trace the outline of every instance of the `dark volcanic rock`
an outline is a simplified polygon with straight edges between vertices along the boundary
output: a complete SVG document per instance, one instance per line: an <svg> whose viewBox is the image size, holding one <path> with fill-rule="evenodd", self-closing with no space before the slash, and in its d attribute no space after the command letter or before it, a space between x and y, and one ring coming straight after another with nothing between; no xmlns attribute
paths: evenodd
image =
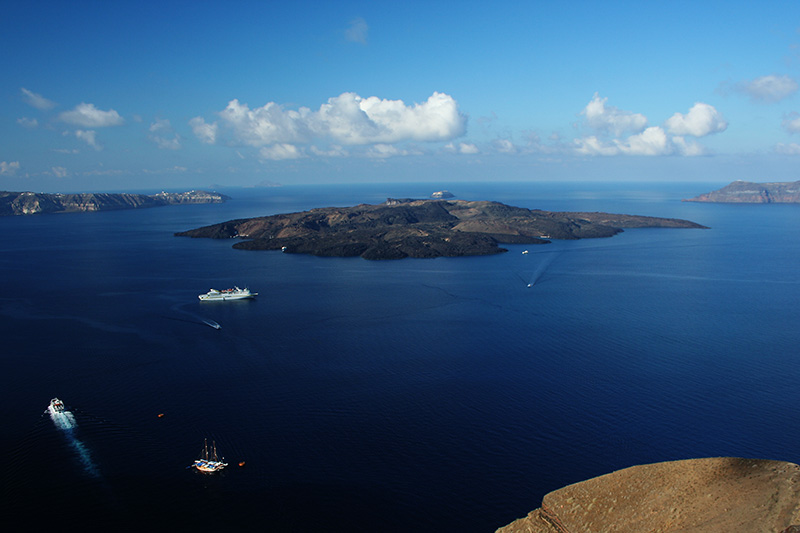
<svg viewBox="0 0 800 533"><path fill-rule="evenodd" d="M23 192L14 192L0 191L0 215L22 215L46 213L57 213L99 211L164 206L168 205L187 204L221 203L230 198L225 195L203 191L192 191L181 193L169 193L163 192L153 195L147 195L123 193L92 193L58 194Z"/></svg>
<svg viewBox="0 0 800 533"><path fill-rule="evenodd" d="M700 195L694 198L683 200L689 202L736 203L800 203L800 181L789 182L756 183L744 181L735 181L721 189Z"/></svg>
<svg viewBox="0 0 800 533"><path fill-rule="evenodd" d="M339 257L361 256L366 259L398 259L408 257L423 258L496 254L506 251L498 244L546 244L550 238L567 239L610 237L626 228L649 227L702 228L703 226L684 220L599 213L558 213L514 207L495 202L482 201L389 199L385 204L373 205L365 204L344 208L321 208L303 212L235 220L182 232L175 235L199 238L240 238L233 248L247 250L282 250L286 252Z"/></svg>

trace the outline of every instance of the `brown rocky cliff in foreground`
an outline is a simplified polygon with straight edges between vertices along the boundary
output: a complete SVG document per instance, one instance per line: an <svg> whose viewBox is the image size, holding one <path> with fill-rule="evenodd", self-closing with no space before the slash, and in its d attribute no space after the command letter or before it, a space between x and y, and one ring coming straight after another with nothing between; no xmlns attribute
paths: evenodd
<svg viewBox="0 0 800 533"><path fill-rule="evenodd" d="M721 189L700 195L694 198L683 200L689 202L734 203L800 203L800 181L789 182L756 183L744 181L735 181Z"/></svg>
<svg viewBox="0 0 800 533"><path fill-rule="evenodd" d="M642 532L749 533L769 532L774 533L800 531L800 466L789 462L734 458L704 458L636 466L568 486L550 493L544 497L540 508L500 529L496 533L584 533L593 532L638 533Z"/></svg>

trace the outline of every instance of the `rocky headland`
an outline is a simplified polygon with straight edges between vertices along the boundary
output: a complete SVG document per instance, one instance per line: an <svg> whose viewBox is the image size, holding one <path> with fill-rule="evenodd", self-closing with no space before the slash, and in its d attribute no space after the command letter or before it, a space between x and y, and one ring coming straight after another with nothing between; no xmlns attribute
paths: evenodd
<svg viewBox="0 0 800 533"><path fill-rule="evenodd" d="M203 191L192 191L180 193L161 193L150 195L123 193L78 193L72 194L17 192L0 191L0 216L51 213L85 212L143 208L183 204L221 203L231 198L222 194Z"/></svg>
<svg viewBox="0 0 800 533"><path fill-rule="evenodd" d="M237 238L234 248L248 250L282 250L286 252L339 257L361 256L366 259L399 259L407 257L423 258L496 254L507 251L498 244L546 244L551 239L572 239L610 237L628 228L658 227L681 228L701 228L705 227L686 220L605 213L553 212L515 207L489 201L389 199L384 204L363 204L352 207L330 207L301 212L235 220L177 233L175 235L199 238Z"/></svg>
<svg viewBox="0 0 800 533"><path fill-rule="evenodd" d="M703 194L693 198L682 200L688 202L735 203L800 203L800 181L787 182L756 183L738 180L718 190Z"/></svg>
<svg viewBox="0 0 800 533"><path fill-rule="evenodd" d="M800 533L800 465L779 461L722 457L684 460L635 466L561 488L545 495L539 508L506 526L498 529L496 533L660 532L695 532L716 533L731 532L754 533L765 532Z"/></svg>

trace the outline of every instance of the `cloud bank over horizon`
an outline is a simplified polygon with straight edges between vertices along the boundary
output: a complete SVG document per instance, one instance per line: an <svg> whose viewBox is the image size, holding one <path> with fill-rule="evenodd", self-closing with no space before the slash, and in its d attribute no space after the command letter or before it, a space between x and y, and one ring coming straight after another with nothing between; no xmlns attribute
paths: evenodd
<svg viewBox="0 0 800 533"><path fill-rule="evenodd" d="M190 21L178 4L148 5L108 4L105 12L71 4L35 13L15 3L8 7L7 19L20 21L0 34L6 49L14 49L13 63L6 71L6 97L0 100L0 127L5 141L0 148L0 177L18 187L36 187L37 181L54 186L94 187L103 177L120 184L154 181L161 175L173 183L214 176L213 183L388 179L422 179L426 176L502 176L511 179L577 178L608 167L607 175L675 176L702 178L755 171L793 177L800 148L800 5L786 6L780 16L744 2L725 12L706 4L693 6L694 17L680 18L674 4L588 5L577 11L554 5L514 5L514 17L508 17L509 3L473 7L454 19L452 10L425 5L424 11L345 2L341 4L315 4L311 11L293 3L276 7L253 2L246 16L220 18L218 10L198 5ZM138 46L135 37L146 22L152 46ZM197 27L214 28L218 38L205 40ZM120 25L100 35L110 15ZM683 32L692 32L703 40L674 39ZM651 20L646 29L630 21ZM699 21L717 20L712 28Z"/></svg>
<svg viewBox="0 0 800 533"><path fill-rule="evenodd" d="M295 110L285 108L274 101L253 109L234 98L218 115L219 120L209 123L202 117L194 117L189 123L198 140L211 145L219 142L220 135L226 136L229 143L260 148L261 155L267 159L286 159L299 157L301 149L298 145L308 145L318 142L329 142L335 145L357 146L366 145L383 145L413 141L420 142L449 141L466 134L467 117L459 111L457 102L449 95L435 91L425 102L409 105L400 100L381 99L375 96L364 98L350 91L330 98L315 111L305 106Z"/></svg>
<svg viewBox="0 0 800 533"><path fill-rule="evenodd" d="M695 141L686 141L685 136L698 138L725 131L729 124L712 105L700 102L695 103L686 114L676 112L660 126L648 126L648 120L643 114L624 111L612 106L606 106L607 98L602 98L596 93L581 113L589 128L595 131L595 134L574 139L573 143L576 154L597 156L634 155L643 156L676 155L690 156L707 155L707 150ZM629 136L621 138L625 132L631 132ZM598 135L605 133L611 134L603 138Z"/></svg>

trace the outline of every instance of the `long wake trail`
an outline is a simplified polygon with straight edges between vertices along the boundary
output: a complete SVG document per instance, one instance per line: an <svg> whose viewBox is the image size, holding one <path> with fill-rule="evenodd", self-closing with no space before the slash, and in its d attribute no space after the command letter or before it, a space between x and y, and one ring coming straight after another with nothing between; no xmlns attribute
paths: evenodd
<svg viewBox="0 0 800 533"><path fill-rule="evenodd" d="M181 313L191 318L192 320L183 319L174 317L164 317L174 320L200 324L208 326L215 329L221 329L221 325L217 322L209 318L205 318L201 316L186 310L182 308L184 304L180 304L172 307L172 309Z"/></svg>
<svg viewBox="0 0 800 533"><path fill-rule="evenodd" d="M543 255L545 256L534 271L527 285L528 288L533 287L541 278L548 268L556 258L556 257L561 255L564 251L560 251L556 252L544 252L535 255Z"/></svg>
<svg viewBox="0 0 800 533"><path fill-rule="evenodd" d="M71 411L66 410L61 412L49 412L51 419L56 427L63 433L69 445L73 450L85 473L95 478L101 478L101 474L99 469L95 463L88 448L75 434L77 423Z"/></svg>

